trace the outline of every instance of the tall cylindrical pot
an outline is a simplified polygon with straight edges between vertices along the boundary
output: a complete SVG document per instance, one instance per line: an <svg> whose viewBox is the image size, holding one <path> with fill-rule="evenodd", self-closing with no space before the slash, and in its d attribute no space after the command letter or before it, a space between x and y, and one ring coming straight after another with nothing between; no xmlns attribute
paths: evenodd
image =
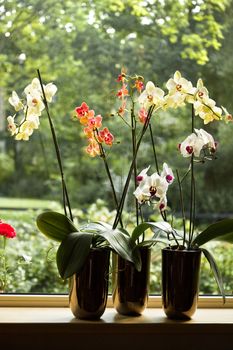
<svg viewBox="0 0 233 350"><path fill-rule="evenodd" d="M124 259L117 254L113 254L113 303L114 307L119 314L126 315L140 315L147 306L149 285L150 269L151 251L148 247L139 248L140 250L142 265L141 271L137 271L134 264Z"/></svg>
<svg viewBox="0 0 233 350"><path fill-rule="evenodd" d="M197 307L199 287L199 276L201 256L201 249L195 249L190 250L182 249L178 249L175 247L162 249L162 302L164 311L168 318L173 319L190 319L195 312Z"/></svg>
<svg viewBox="0 0 233 350"><path fill-rule="evenodd" d="M72 276L70 285L69 302L70 309L75 317L81 319L99 319L105 311L107 301L108 291L109 267L110 250L106 248L100 249L93 249L90 250L89 255L81 272Z"/></svg>

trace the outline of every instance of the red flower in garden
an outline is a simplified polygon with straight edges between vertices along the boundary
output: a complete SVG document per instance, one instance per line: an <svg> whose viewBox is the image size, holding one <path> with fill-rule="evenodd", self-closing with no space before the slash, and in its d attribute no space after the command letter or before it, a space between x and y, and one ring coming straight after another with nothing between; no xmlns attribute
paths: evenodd
<svg viewBox="0 0 233 350"><path fill-rule="evenodd" d="M123 84L121 89L117 92L117 97L122 98L125 96L128 96L129 94L127 87L127 85L125 84Z"/></svg>
<svg viewBox="0 0 233 350"><path fill-rule="evenodd" d="M82 106L76 107L76 109L75 110L78 116L79 117L83 117L89 110L89 106L84 102L80 105Z"/></svg>
<svg viewBox="0 0 233 350"><path fill-rule="evenodd" d="M0 220L0 235L5 236L7 238L14 238L16 236L16 232L14 228L10 225L6 223L5 223Z"/></svg>
<svg viewBox="0 0 233 350"><path fill-rule="evenodd" d="M144 124L145 124L145 123L147 119L147 111L143 108L142 107L139 111L139 121Z"/></svg>
<svg viewBox="0 0 233 350"><path fill-rule="evenodd" d="M99 138L100 142L104 142L107 145L112 146L113 140L114 140L114 136L110 133L107 127L104 128L104 129L99 132Z"/></svg>
<svg viewBox="0 0 233 350"><path fill-rule="evenodd" d="M137 79L135 82L135 86L139 93L141 93L142 89L143 91L144 86L143 82L141 80Z"/></svg>

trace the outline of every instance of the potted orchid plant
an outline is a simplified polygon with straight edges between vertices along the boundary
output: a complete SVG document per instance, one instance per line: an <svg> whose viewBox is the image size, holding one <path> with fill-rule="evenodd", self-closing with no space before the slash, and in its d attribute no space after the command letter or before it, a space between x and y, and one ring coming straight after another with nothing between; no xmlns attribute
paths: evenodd
<svg viewBox="0 0 233 350"><path fill-rule="evenodd" d="M217 146L213 138L204 128L198 129L194 127L196 116L200 117L205 125L216 120L230 122L232 117L225 108L217 107L215 101L210 98L208 91L200 78L195 87L177 71L166 83L167 93L150 81L144 86L143 76L130 76L123 70L116 80L121 85L116 94L118 102L115 114L127 126L131 136L132 155L124 186L121 195L117 193L109 164L107 149L115 144L115 136L105 125L105 119L100 115L96 115L86 102L82 102L75 110L75 119L80 122L87 141L86 153L92 157L101 157L112 191L116 214L114 223L92 222L77 228L74 224L58 143L48 105L56 91L55 84L44 85L38 70L38 75L24 91L26 98L24 103L14 91L9 101L14 107L17 113L20 112L24 115L20 122L16 122L17 115L8 117L8 126L11 133L17 140L28 140L34 130L39 127L39 120L42 110L46 110L53 139L61 177L64 214L53 212L42 213L37 219L37 224L42 233L60 242L57 254L57 266L62 279L81 274L87 263L91 250L113 249L124 262L116 262L120 268L117 273L134 268L133 274L141 273L144 278L144 285L138 276L137 285L143 285L144 301L141 309L137 307L137 299L132 309L127 299L127 285L122 292L119 284L121 279L125 284L125 277L117 276L116 309L121 313L131 314L140 313L146 305L149 266L150 248L158 242L164 242L167 246L162 255L173 253L175 257L163 259L169 267L183 256L197 255L194 263L191 256L186 265L197 266L194 272L189 270L180 280L185 280L193 289L183 312L182 306L178 316L169 300L164 300L164 308L169 317L189 317L195 309L193 302L197 300L198 287L192 285L198 278L201 251L209 261L222 295L225 296L220 274L213 257L206 249L200 247L208 241L215 239L231 241L233 234L233 220L223 220L211 225L199 234L195 225L195 166L196 162L201 164L216 157ZM161 169L157 161L156 146L152 129L153 117L159 111L181 107L189 103L192 109L190 135L179 146L180 153L188 162L186 173L181 175L178 170L174 171L164 162ZM170 186L174 186L176 181L179 189L183 224L183 232L177 231L169 217L169 208L167 204L167 193ZM153 167L150 163L145 170L139 171L138 158L140 147L146 133L149 134L154 155L155 171L152 175L148 174ZM133 192L135 199L135 226L129 233L124 222L123 211L126 198L129 193L132 177L134 188ZM157 222L144 221L142 207L150 203L161 215L161 221ZM75 316L87 318L91 316L85 312L81 316L77 306L77 286L79 282L75 276L73 280L71 302ZM189 289L178 284L176 291L176 283L163 266L164 295L169 295L166 291L167 286L174 285L176 294L178 290ZM187 221L184 205L184 185L190 177L189 189L190 197L189 217ZM181 259L179 269L183 271L186 261ZM143 252L147 252L148 257L144 265ZM104 310L102 307L101 312L95 317L100 317ZM148 238L148 228L151 234Z"/></svg>
<svg viewBox="0 0 233 350"><path fill-rule="evenodd" d="M210 252L201 246L213 239L232 241L233 235L233 220L229 219L214 223L198 234L195 224L196 198L195 193L195 163L203 164L207 161L215 159L217 150L217 144L214 140L213 136L204 129L195 129L195 119L198 115L206 125L214 121L232 122L232 117L224 107L218 107L213 99L209 98L209 93L202 80L198 80L196 87L189 81L182 77L181 73L177 71L166 83L167 93L149 81L144 88L143 78L139 76L130 77L123 70L116 81L122 84L117 93L120 104L115 114L122 119L132 132L132 160L121 196L117 197L103 145L112 146L115 138L106 127L102 128L102 117L94 113L85 102L76 108L77 119L84 126L83 130L88 142L86 152L92 157L100 156L104 163L111 186L117 212L113 226L113 230L120 224L122 228L136 247L149 247L160 241L168 245L163 251L163 284L164 308L167 315L174 318L191 317L195 310L198 292L198 282L201 252L203 252L209 262L222 295L225 301L222 279L216 263ZM178 145L179 153L189 162L185 174L181 175L177 169L173 174L172 169L164 162L161 171L157 161L156 149L151 126L153 116L157 111L178 108L190 103L191 109L191 134ZM167 200L167 191L176 178L178 184L183 225L183 231L179 231L169 222ZM149 130L154 156L156 172L149 176L148 173L150 166L137 173L137 157L141 142L147 130ZM130 235L126 230L122 221L122 213L132 175L134 175L134 195L136 199L136 225ZM142 205L151 204L161 213L162 222L145 222L142 213ZM141 313L137 308L129 308L129 303L119 302L119 295L127 294L127 287L124 292L120 291L117 296L117 310L122 314ZM184 205L184 183L190 178L189 190L190 196L189 216L187 221ZM191 289L186 301L182 299L182 294L176 291ZM183 276L174 276L173 260L179 271L184 271ZM153 236L145 240L145 231L150 228ZM172 309L171 300L175 300L175 304L179 304L178 311ZM136 269L140 270L143 262L138 259ZM126 269L126 265L120 265L121 275ZM176 285L176 280L183 281L184 285ZM173 295L181 295L180 300L176 301ZM142 126L138 131L137 122L141 122ZM125 287L125 279L129 277L123 276L123 283ZM167 291L167 287L171 292L171 296ZM140 106L136 109L136 104ZM101 222L99 226L101 231Z"/></svg>
<svg viewBox="0 0 233 350"><path fill-rule="evenodd" d="M24 90L23 98L20 98L14 90L8 102L14 107L16 113L12 116L7 116L8 128L12 136L17 140L28 141L34 130L38 129L40 124L40 120L43 110L46 110L57 159L61 179L64 214L52 211L41 213L37 218L37 225L40 231L51 239L60 242L56 255L57 265L60 276L64 279L71 278L70 301L70 306L73 313L76 317L89 319L101 317L105 309L106 305L108 289L108 278L109 258L110 250L114 250L124 258L135 263L137 259L137 255L133 250L134 246L128 237L121 230L116 229L113 235L107 224L101 224L101 230L99 230L99 224L85 225L78 227L74 226L72 211L65 179L59 146L53 122L49 108L49 104L52 100L58 88L52 83L44 85L38 69L38 78L34 78L30 84ZM79 291L76 287L77 284L83 286Z"/></svg>
<svg viewBox="0 0 233 350"><path fill-rule="evenodd" d="M190 81L182 77L181 73L177 71L172 78L167 81L166 86L168 93L163 95L162 101L160 92L159 96L161 109L176 108L187 104L191 104L191 134L178 144L179 153L188 161L187 171L182 176L176 168L176 176L165 162L161 174L156 161L156 172L148 176L149 167L141 171L138 177L139 184L134 193L140 206L152 203L160 212L165 226L154 229L154 233L167 240L167 247L162 250L162 291L164 311L169 318L190 318L195 311L198 297L198 285L201 251L209 262L224 300L225 298L222 279L215 260L208 250L202 247L206 243L214 239L232 242L233 238L233 219L227 219L214 223L199 233L195 224L196 202L196 187L195 168L196 164L204 165L207 161L215 159L217 150L217 145L212 135L205 130L195 128L195 119L198 115L203 121L205 125L215 121L232 121L232 117L225 108L217 107L215 101L210 98L208 91L200 78L195 88ZM179 231L173 226L172 219L169 224L167 201L167 189L176 177L178 185L183 225L183 231ZM145 90L138 99L146 110L157 103L157 89L152 82L148 82ZM188 223L184 206L184 185L190 177L189 187L190 201ZM141 234L139 225L134 240Z"/></svg>

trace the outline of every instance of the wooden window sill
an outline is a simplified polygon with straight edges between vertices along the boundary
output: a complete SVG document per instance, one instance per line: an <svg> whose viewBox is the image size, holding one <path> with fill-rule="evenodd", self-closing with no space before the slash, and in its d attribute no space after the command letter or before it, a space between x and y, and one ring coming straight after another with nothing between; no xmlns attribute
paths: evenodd
<svg viewBox="0 0 233 350"><path fill-rule="evenodd" d="M156 308L147 308L140 317L133 317L121 316L113 308L107 308L102 318L98 321L87 321L75 319L72 314L69 308L65 307L42 308L36 307L0 307L0 345L7 345L7 349L38 349L42 350L47 349L83 349L88 350L94 348L104 350L144 349L148 346L156 346L156 349L169 350L173 349L204 350L214 349L233 350L233 311L231 308L217 309L198 309L191 321L173 321L166 318L162 309Z"/></svg>

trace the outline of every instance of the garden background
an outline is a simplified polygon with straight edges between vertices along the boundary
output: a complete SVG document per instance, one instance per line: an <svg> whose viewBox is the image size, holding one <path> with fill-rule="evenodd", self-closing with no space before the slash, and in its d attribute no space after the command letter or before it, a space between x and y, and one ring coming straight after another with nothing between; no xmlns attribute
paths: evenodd
<svg viewBox="0 0 233 350"><path fill-rule="evenodd" d="M116 188L119 194L124 182L131 152L128 146L130 135L126 132L121 120L110 116L116 106L117 78L124 66L129 74L143 75L146 81L151 80L163 89L164 83L178 70L195 85L198 78L202 78L212 97L219 105L224 105L232 114L233 108L232 92L233 70L233 0L227 0L164 0L95 0L83 1L27 0L0 0L0 217L15 226L18 236L8 244L9 282L8 292L27 293L67 293L67 284L59 279L55 261L55 246L38 231L35 222L36 216L44 209L61 210L61 186L54 149L46 115L42 115L40 130L35 132L29 141L15 141L6 129L6 117L13 114L8 99L14 89L20 94L37 74L35 69L40 68L44 82L53 82L59 87L54 102L50 108L56 129L63 159L65 175L76 222L81 223L88 220L112 221L114 215L112 197L101 159L88 157L84 151L86 143L79 125L73 118L75 107L84 101L107 120L108 126L118 134L117 142L109 156ZM205 128L219 141L217 159L198 169L197 202L197 221L199 226L232 216L233 202L233 189L232 185L233 125L215 122ZM173 168L185 166L174 147L187 135L191 111L185 108L159 113L153 125L156 147L160 164L165 161ZM233 270L232 247L225 244L211 243L210 247L222 273L227 293L233 294ZM151 284L151 293L160 293L160 245L153 249ZM200 292L205 294L219 293L207 263L203 261ZM139 154L140 169L154 163L149 139L142 144ZM133 221L130 197L125 208L129 224ZM177 202L178 190L174 186L168 203ZM148 208L147 215L149 219L158 220L152 208ZM178 209L175 220L179 223L181 215ZM188 207L188 195L185 202Z"/></svg>

